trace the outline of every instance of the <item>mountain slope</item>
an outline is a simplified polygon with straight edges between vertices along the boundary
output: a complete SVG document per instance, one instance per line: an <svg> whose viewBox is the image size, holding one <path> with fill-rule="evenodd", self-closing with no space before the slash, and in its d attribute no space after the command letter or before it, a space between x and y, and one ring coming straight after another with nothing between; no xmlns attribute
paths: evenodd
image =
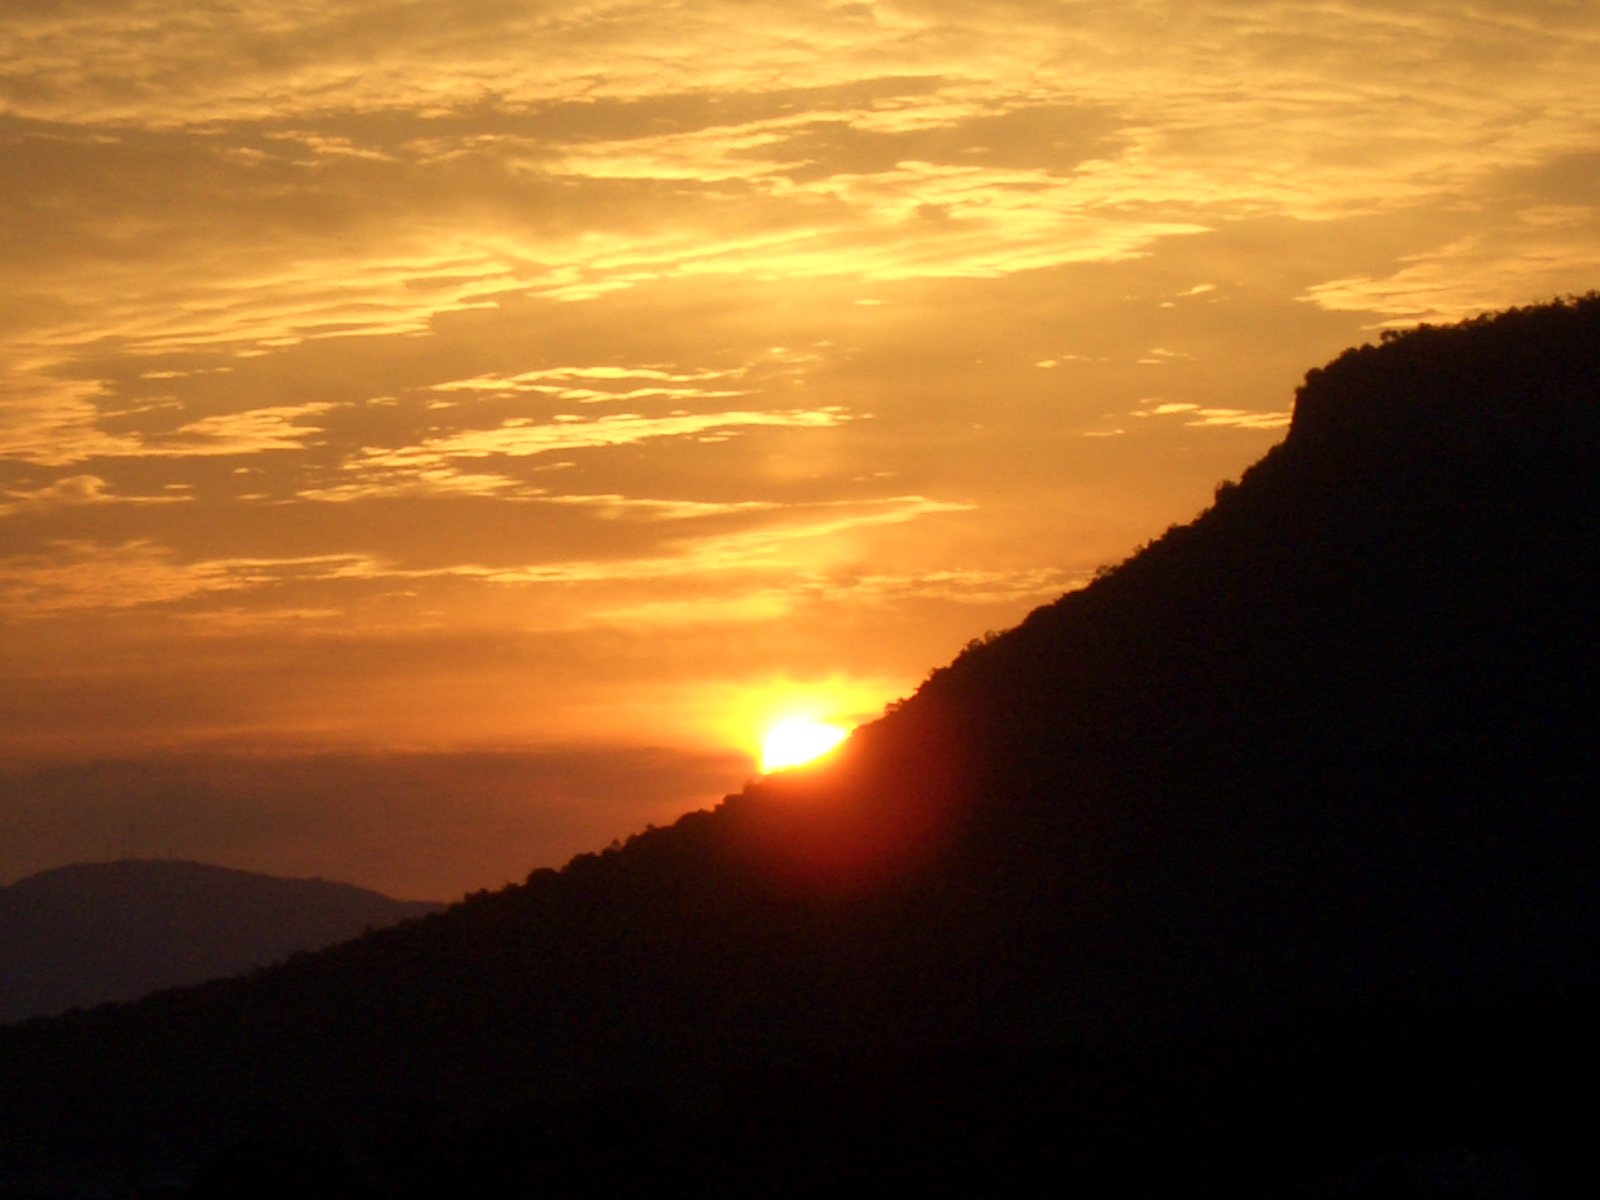
<svg viewBox="0 0 1600 1200"><path fill-rule="evenodd" d="M933 675L915 696L857 734L825 765L756 783L718 807L435 916L238 980L0 1032L0 1163L12 1171L180 1168L244 1134L320 1126L362 1137L422 1109L465 1122L512 1105L625 1086L703 1096L721 1074L750 1063L975 1040L1004 1047L1147 1045L1223 1018L1271 1017L1314 1004L1399 988L1417 1004L1486 1002L1596 982L1600 917L1600 638L1600 300L1594 297L1406 335L1351 352L1306 378L1289 435L1198 519Z"/></svg>
<svg viewBox="0 0 1600 1200"><path fill-rule="evenodd" d="M386 926L442 909L443 905L395 900L351 885L319 880L285 879L193 862L124 860L117 862L73 865L43 872L0 889L0 1024L112 1001L130 1000L151 992L231 975L355 937L368 929Z"/></svg>

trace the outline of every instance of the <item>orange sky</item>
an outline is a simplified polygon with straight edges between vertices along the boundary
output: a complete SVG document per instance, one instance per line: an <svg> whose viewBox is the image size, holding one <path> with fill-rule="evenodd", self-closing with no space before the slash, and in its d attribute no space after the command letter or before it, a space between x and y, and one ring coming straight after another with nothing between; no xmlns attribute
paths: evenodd
<svg viewBox="0 0 1600 1200"><path fill-rule="evenodd" d="M147 848L436 896L496 883L739 786L764 722L794 712L851 721L871 716L985 629L1003 627L1198 508L1281 435L1302 372L1386 325L1450 319L1600 285L1600 11L1581 3L1361 2L713 3L90 0L10 4L0 19L0 624L0 881L71 858L103 857L124 826L146 826ZM351 762L408 763L407 803L329 799ZM67 785L101 760L163 765L116 804ZM646 749L655 782L630 802L602 769ZM396 847L454 829L445 861L370 849L374 822ZM274 793L226 764L299 763ZM255 817L278 801L294 809L268 838ZM481 784L487 754L521 782Z"/></svg>

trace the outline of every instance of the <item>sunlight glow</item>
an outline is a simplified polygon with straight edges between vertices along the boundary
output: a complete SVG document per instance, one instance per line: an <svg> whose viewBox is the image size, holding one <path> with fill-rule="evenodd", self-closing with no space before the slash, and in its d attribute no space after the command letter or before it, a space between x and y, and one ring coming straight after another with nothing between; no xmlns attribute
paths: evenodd
<svg viewBox="0 0 1600 1200"><path fill-rule="evenodd" d="M803 718L794 718L779 722L768 731L762 744L761 769L764 774L803 764L821 756L834 748L849 735L848 731L840 727Z"/></svg>
<svg viewBox="0 0 1600 1200"><path fill-rule="evenodd" d="M802 678L776 673L733 681L703 681L662 695L671 699L665 711L641 714L639 726L663 731L656 736L692 741L708 750L724 751L732 749L749 756L751 768L763 773L778 768L765 765L768 755L764 748L771 734L783 724L820 725L851 731L880 717L888 704L915 691L914 677L854 676L836 672L820 677ZM738 613L725 610L720 616L738 617ZM784 598L775 596L766 599L791 603ZM790 615L786 608L777 617Z"/></svg>

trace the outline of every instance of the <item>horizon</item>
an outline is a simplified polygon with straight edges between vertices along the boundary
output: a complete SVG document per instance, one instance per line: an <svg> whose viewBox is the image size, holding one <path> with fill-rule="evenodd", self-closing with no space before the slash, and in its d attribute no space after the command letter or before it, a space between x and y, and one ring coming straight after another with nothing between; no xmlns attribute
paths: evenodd
<svg viewBox="0 0 1600 1200"><path fill-rule="evenodd" d="M1299 5L1258 14L1229 5L962 6L922 0L768 6L414 8L304 4L269 21L243 6L196 12L165 0L147 11L0 16L12 49L0 74L9 300L0 339L0 883L93 857L135 823L150 850L286 877L339 879L398 896L451 900L712 803L753 777L764 734L784 719L850 727L874 718L984 630L1003 629L1197 512L1282 436L1303 374L1384 331L1585 292L1600 282L1600 15L1562 6Z"/></svg>

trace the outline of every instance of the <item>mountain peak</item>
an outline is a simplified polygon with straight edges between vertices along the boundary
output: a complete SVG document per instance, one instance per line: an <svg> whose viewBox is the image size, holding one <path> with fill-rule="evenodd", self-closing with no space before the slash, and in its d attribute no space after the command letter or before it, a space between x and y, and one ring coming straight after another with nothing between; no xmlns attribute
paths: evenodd
<svg viewBox="0 0 1600 1200"><path fill-rule="evenodd" d="M376 928L441 909L441 904L400 901L352 885L320 880L287 879L191 861L127 859L108 862L74 864L40 872L0 890L0 1023L115 1001L127 1001L161 989L193 984L271 964L295 952L316 950Z"/></svg>
<svg viewBox="0 0 1600 1200"><path fill-rule="evenodd" d="M1600 299L1590 297L1387 338L1308 374L1289 435L1199 517L931 675L917 694L853 736L829 764L760 780L720 806L423 922L380 932L246 979L1 1032L0 1092L0 1162L40 1169L119 1143L130 1161L189 1164L245 1130L382 1127L416 1099L468 1121L516 1100L542 1103L621 1086L701 1096L728 1072L756 1062L974 1041L1025 1050L1160 1044L1202 1025L1270 1018L1396 990L1420 1005L1481 1004L1600 981L1600 637ZM151 1094L163 1097L162 1122L107 1131L108 1111L129 1122ZM249 1085L218 1091L218 1053Z"/></svg>
<svg viewBox="0 0 1600 1200"><path fill-rule="evenodd" d="M1543 425L1594 424L1594 381L1600 377L1600 294L1592 293L1547 304L1507 310L1448 326L1425 325L1405 331L1385 331L1379 344L1349 349L1324 367L1310 370L1298 391L1287 446L1350 439L1369 441L1408 435L1437 443L1447 440L1479 441Z"/></svg>

